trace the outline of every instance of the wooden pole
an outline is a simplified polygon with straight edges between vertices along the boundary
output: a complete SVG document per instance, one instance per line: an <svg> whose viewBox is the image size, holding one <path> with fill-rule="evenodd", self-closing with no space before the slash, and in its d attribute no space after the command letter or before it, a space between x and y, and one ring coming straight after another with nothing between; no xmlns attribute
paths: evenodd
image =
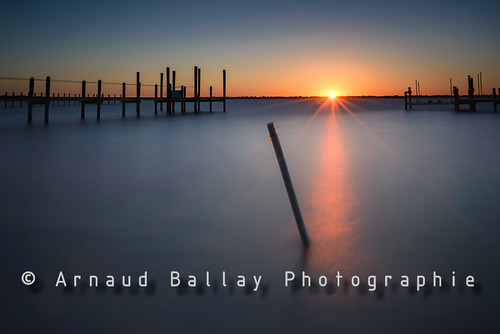
<svg viewBox="0 0 500 334"><path fill-rule="evenodd" d="M226 71L224 68L223 73L223 111L226 112Z"/></svg>
<svg viewBox="0 0 500 334"><path fill-rule="evenodd" d="M475 112L476 110L476 106L474 100L474 90L473 79L469 74L468 79L468 87L469 105L469 110Z"/></svg>
<svg viewBox="0 0 500 334"><path fill-rule="evenodd" d="M157 114L157 106L158 90L158 84L155 84L155 99L154 103L155 109L155 117Z"/></svg>
<svg viewBox="0 0 500 334"><path fill-rule="evenodd" d="M124 81L122 84L122 102L121 100L122 106L122 117L125 117L125 110L126 104L125 100L126 96L126 84Z"/></svg>
<svg viewBox="0 0 500 334"><path fill-rule="evenodd" d="M407 98L408 96L408 92L406 91L405 90L404 95L405 111L409 110L408 109L408 102Z"/></svg>
<svg viewBox="0 0 500 334"><path fill-rule="evenodd" d="M409 109L412 110L412 102L411 98L412 96L411 87L408 87L408 95L409 105Z"/></svg>
<svg viewBox="0 0 500 334"><path fill-rule="evenodd" d="M102 81L100 80L98 80L98 90L96 104L97 102L97 120L100 120L101 108L102 97L101 93L102 85Z"/></svg>
<svg viewBox="0 0 500 334"><path fill-rule="evenodd" d="M136 85L136 96L137 94L136 101L136 109L137 117L140 117L140 102L141 104L140 95L141 86L140 79L140 72L137 72Z"/></svg>
<svg viewBox="0 0 500 334"><path fill-rule="evenodd" d="M160 99L163 99L163 71L160 75ZM163 111L163 102L160 102L160 111Z"/></svg>
<svg viewBox="0 0 500 334"><path fill-rule="evenodd" d="M176 72L174 69L172 72L172 92L176 93L175 92L176 88ZM175 113L175 103L176 102L172 101L172 112Z"/></svg>
<svg viewBox="0 0 500 334"><path fill-rule="evenodd" d="M201 97L201 69L199 66L198 71L198 90L197 88L198 95L198 99ZM200 101L198 100L197 105L197 110L199 111L201 110Z"/></svg>
<svg viewBox="0 0 500 334"><path fill-rule="evenodd" d="M169 83L167 83L167 113L170 114L171 112L171 84Z"/></svg>
<svg viewBox="0 0 500 334"><path fill-rule="evenodd" d="M275 152L281 172L282 176L287 192L289 199L299 232L301 239L303 243L304 247L308 247L310 243L306 228L303 220L297 198L296 197L292 182L278 136L274 127L273 121L267 124L269 133Z"/></svg>
<svg viewBox="0 0 500 334"><path fill-rule="evenodd" d="M181 99L182 97L181 104L181 113L184 113L185 111L185 101L184 97L185 99L184 92L185 88L182 84L181 89Z"/></svg>
<svg viewBox="0 0 500 334"><path fill-rule="evenodd" d="M167 112L170 113L171 111L171 105L170 101L171 95L169 90L171 89L170 83L170 69L168 66L166 69L166 81L165 85L166 85L167 92L166 97L167 95Z"/></svg>
<svg viewBox="0 0 500 334"><path fill-rule="evenodd" d="M209 111L212 112L212 86L210 86L210 102Z"/></svg>
<svg viewBox="0 0 500 334"><path fill-rule="evenodd" d="M28 123L32 123L33 109L33 102L32 102L34 91L34 79L35 78L31 77L29 83L28 102L28 114L27 121Z"/></svg>
<svg viewBox="0 0 500 334"><path fill-rule="evenodd" d="M45 113L45 123L48 123L49 121L50 103L50 78L48 75L46 78L46 94Z"/></svg>
<svg viewBox="0 0 500 334"><path fill-rule="evenodd" d="M196 65L194 68L194 111L196 114L197 110L197 102L196 104L198 93L197 91L198 87L198 81L197 83L198 77L198 68Z"/></svg>
<svg viewBox="0 0 500 334"><path fill-rule="evenodd" d="M176 89L176 72L174 69L172 72L172 91L175 91Z"/></svg>

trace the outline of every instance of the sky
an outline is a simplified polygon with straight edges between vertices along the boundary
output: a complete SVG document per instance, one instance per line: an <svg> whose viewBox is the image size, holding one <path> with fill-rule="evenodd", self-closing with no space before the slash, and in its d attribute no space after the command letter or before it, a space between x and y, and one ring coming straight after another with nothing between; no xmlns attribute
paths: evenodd
<svg viewBox="0 0 500 334"><path fill-rule="evenodd" d="M333 91L340 95L401 95L418 78L422 94L450 94L450 76L462 93L467 89L467 75L482 73L484 93L491 93L492 87L500 87L500 19L500 0L456 1L356 0L346 1L260 1L151 1L94 1L70 2L58 0L46 1L19 1L2 3L0 26L3 33L0 56L0 77L28 78L33 77L42 79L49 75L53 79L134 83L136 71L141 72L141 83L152 85L159 82L160 74L167 66L176 71L178 85L188 85L188 95L192 94L194 65L202 67L202 95L208 95L209 85L213 86L215 96L222 93L222 70L227 69L228 96L321 96ZM0 92L27 91L28 82L0 79ZM53 92L72 93L80 91L79 84L54 83ZM119 85L104 85L103 93L120 94ZM144 95L153 95L153 86L144 86ZM43 91L41 80L34 90Z"/></svg>

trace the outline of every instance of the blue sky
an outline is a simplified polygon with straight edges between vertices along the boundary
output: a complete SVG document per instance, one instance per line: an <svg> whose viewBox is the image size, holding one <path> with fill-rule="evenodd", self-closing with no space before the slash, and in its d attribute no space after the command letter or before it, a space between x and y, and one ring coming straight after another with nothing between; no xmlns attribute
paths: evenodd
<svg viewBox="0 0 500 334"><path fill-rule="evenodd" d="M187 2L155 1L130 2L122 1L91 1L70 3L56 0L49 2L19 1L2 4L1 27L4 34L0 59L0 76L41 77L48 75L63 79L93 80L100 78L110 81L132 81L136 70L141 72L145 81L153 83L166 66L178 69L179 80L188 84L194 64L202 67L207 81L219 83L221 70L226 67L232 80L233 95L259 95L267 92L271 95L315 95L321 90L335 89L345 94L390 94L397 93L417 78L430 93L448 92L449 76L461 80L467 73L474 75L481 70L487 84L500 86L499 64L500 47L498 42L500 1L307 1L191 1Z"/></svg>

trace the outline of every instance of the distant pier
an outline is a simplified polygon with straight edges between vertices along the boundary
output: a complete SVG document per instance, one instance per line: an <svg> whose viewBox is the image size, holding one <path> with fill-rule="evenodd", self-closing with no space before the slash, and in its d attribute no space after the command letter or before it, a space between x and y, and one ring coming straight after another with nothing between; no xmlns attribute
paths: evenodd
<svg viewBox="0 0 500 334"><path fill-rule="evenodd" d="M37 105L45 105L44 120L48 124L50 117L50 107L56 105L80 105L81 110L80 117L83 121L87 116L86 105L96 105L96 119L101 120L101 106L106 105L120 103L122 107L122 117L126 116L126 104L136 104L136 117L141 117L141 101L154 101L154 114L158 115L158 106L161 112L165 106L168 115L176 112L176 103L180 108L180 113L185 113L188 105L192 103L194 113L201 112L201 103L209 103L208 111L213 112L213 103L222 103L222 110L226 113L226 69L222 73L223 84L222 91L222 96L212 96L212 86L209 87L209 96L201 97L201 68L194 66L194 75L193 96L187 96L187 86L182 85L177 90L176 81L176 71L172 71L172 83L170 79L170 68L166 67L166 79L164 84L164 73L160 73L159 85L154 83L154 98L141 95L141 89L140 72L136 72L136 84L121 83L122 92L119 96L102 93L102 79L92 83L97 85L97 93L90 96L87 92L87 84L85 80L81 81L81 93L72 95L64 93L63 96L51 92L51 82L74 83L78 82L67 80L53 80L48 76L44 79L36 79L32 77L28 79L12 78L3 79L22 80L29 81L28 95L16 94L9 95L5 93L0 99L6 108L10 103L12 107L17 104L22 107L23 103L27 103L27 122L31 123L33 119L33 107ZM37 97L35 91L35 81L45 81L45 94L40 93ZM126 96L127 86L136 86L135 96ZM107 83L116 85L117 83Z"/></svg>
<svg viewBox="0 0 500 334"><path fill-rule="evenodd" d="M497 89L493 88L490 96L482 94L482 73L478 78L481 95L475 95L474 82L473 78L469 75L467 79L468 81L468 94L465 96L460 96L458 88L454 85L451 89L451 78L450 81L450 87L452 92L449 101L445 95L443 101L439 99L437 102L430 100L423 102L420 100L424 97L420 95L416 96L412 96L411 86L408 90L404 92L405 104L405 110L413 110L413 107L423 105L453 105L455 111L473 112L477 112L477 103L489 103L493 104L493 112L497 113L500 100L497 95ZM420 85L418 81L416 83L417 91L420 91ZM465 105L467 108L461 108L460 105ZM500 87L498 91L500 95Z"/></svg>

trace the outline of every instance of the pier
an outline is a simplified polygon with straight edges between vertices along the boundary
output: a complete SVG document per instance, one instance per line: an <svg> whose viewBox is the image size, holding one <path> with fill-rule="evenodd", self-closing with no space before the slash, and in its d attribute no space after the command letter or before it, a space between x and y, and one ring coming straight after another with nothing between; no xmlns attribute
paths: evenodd
<svg viewBox="0 0 500 334"><path fill-rule="evenodd" d="M500 100L497 95L497 89L493 87L491 96L482 94L482 73L478 76L479 88L480 95L475 95L474 81L470 74L467 79L468 87L467 95L463 96L459 95L459 89L455 86L451 86L451 78L450 81L450 86L452 94L451 96L442 96L443 100L439 99L435 102L429 99L426 103L420 100L424 97L420 95L418 97L412 96L412 91L410 86L404 93L405 105L405 111L413 110L413 107L423 105L429 106L430 105L454 105L454 111L461 112L477 112L477 103L489 103L493 104L493 112L497 113ZM419 93L420 90L420 83L416 81L416 88ZM467 108L460 108L461 105L465 105ZM500 87L498 91L500 95Z"/></svg>
<svg viewBox="0 0 500 334"><path fill-rule="evenodd" d="M209 86L210 96L201 96L201 68L194 66L194 73L193 96L187 96L187 86L183 85L177 88L176 83L176 71L172 71L172 81L170 81L170 68L166 67L166 79L164 84L164 73L160 73L159 84L143 84L140 79L140 72L136 73L136 84L121 82L122 93L118 96L109 94L105 95L102 88L103 84L114 85L120 85L120 83L98 81L96 82L61 80L53 80L49 75L44 79L36 79L32 77L28 79L18 78L2 78L10 80L25 80L29 82L28 95L21 93L16 95L13 91L12 95L4 94L0 99L6 108L9 104L14 107L17 103L21 108L25 102L27 106L27 122L32 124L33 116L33 107L37 105L45 106L44 113L44 122L49 124L50 116L50 107L56 105L80 105L81 110L80 115L81 120L85 120L87 116L87 105L96 105L96 119L101 120L101 106L118 103L122 105L122 117L126 117L126 104L136 104L135 113L136 117L141 117L141 101L154 101L154 116L158 115L158 108L161 112L166 106L167 116L176 112L176 105L180 106L180 112L185 114L188 105L192 103L194 114L202 111L201 103L208 104L208 111L213 113L213 103L222 103L222 111L226 113L226 70L222 70L222 96L213 96L213 86ZM64 93L62 96L51 91L52 82L64 83L81 84L81 93L72 95ZM45 81L45 94L35 92L35 81ZM140 92L143 86L154 87L154 96L145 96ZM97 94L88 95L87 88L88 83L97 85ZM135 95L127 96L127 89L131 86L135 86Z"/></svg>

